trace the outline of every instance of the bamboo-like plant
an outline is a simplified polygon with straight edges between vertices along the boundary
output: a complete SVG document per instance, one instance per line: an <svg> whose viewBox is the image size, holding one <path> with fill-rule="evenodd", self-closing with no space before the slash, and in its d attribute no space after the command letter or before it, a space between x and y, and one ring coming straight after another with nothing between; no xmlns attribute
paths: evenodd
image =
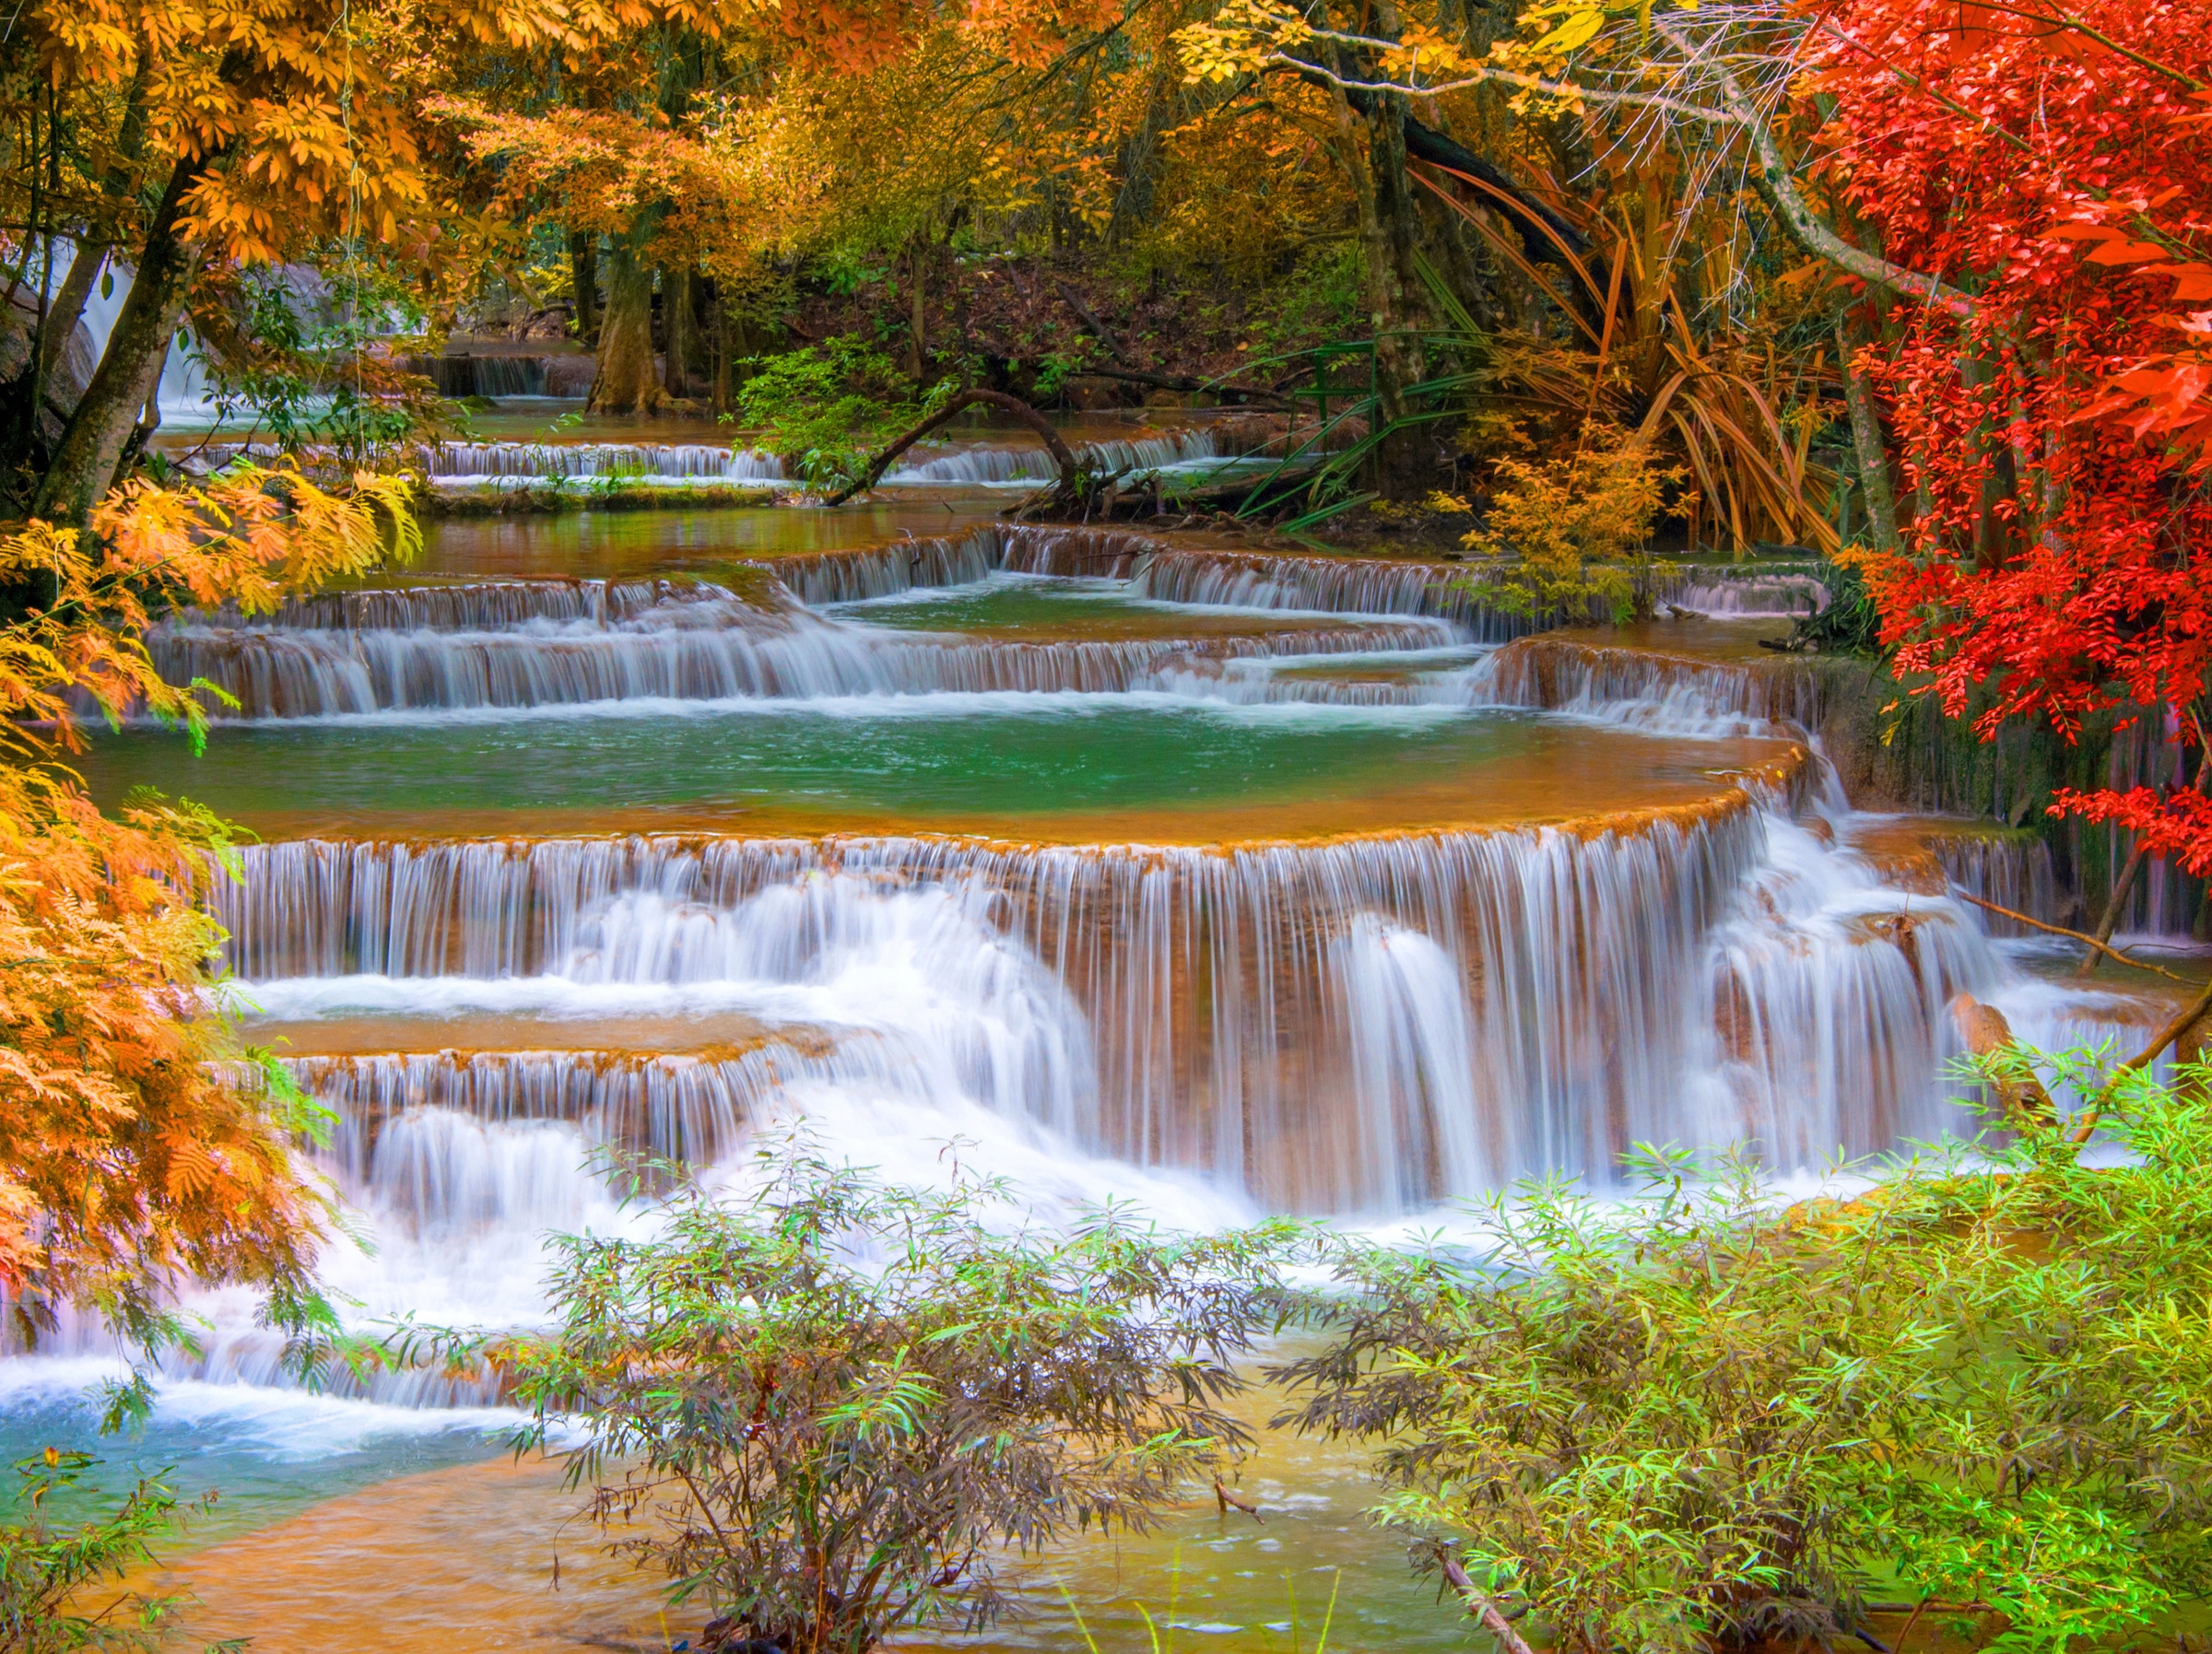
<svg viewBox="0 0 2212 1654"><path fill-rule="evenodd" d="M1388 1494L1378 1515L1418 1535L1470 1600L1569 1650L1714 1650L1858 1637L1896 1649L1954 1622L1994 1648L2045 1651L2109 1638L2212 1597L2212 1218L2210 1067L2185 1064L2173 1085L2077 1052L2054 1061L2060 1079L2097 1102L2124 1165L2084 1159L2089 1124L2016 1116L1978 1138L1900 1157L1865 1194L1790 1203L1748 1156L1643 1150L1626 1202L1603 1202L1559 1179L1528 1184L1483 1208L1496 1242L1479 1257L1346 1246L1336 1291L1314 1303L1331 1342L1281 1375L1304 1394L1291 1419L1303 1428L1374 1437ZM1869 1598L1912 1604L1911 1619L1887 1646L1867 1620Z"/></svg>
<svg viewBox="0 0 2212 1654"><path fill-rule="evenodd" d="M1192 1480L1203 1484L1246 1446L1247 1431L1223 1406L1268 1302L1266 1261L1288 1228L1170 1242L1110 1210L1049 1234L1014 1223L1003 1186L961 1173L940 1191L892 1188L851 1167L833 1166L799 1140L763 1148L757 1191L734 1196L680 1184L653 1239L561 1237L552 1283L559 1331L517 1346L518 1394L534 1408L541 1445L578 1419L589 1435L570 1458L571 1483L591 1487L590 1512L613 1528L647 1517L613 1546L671 1576L674 1601L705 1603L719 1643L772 1642L794 1654L861 1654L902 1627L985 1625L1006 1608L994 1568L1006 1547L1028 1551L1095 1525L1142 1528Z"/></svg>

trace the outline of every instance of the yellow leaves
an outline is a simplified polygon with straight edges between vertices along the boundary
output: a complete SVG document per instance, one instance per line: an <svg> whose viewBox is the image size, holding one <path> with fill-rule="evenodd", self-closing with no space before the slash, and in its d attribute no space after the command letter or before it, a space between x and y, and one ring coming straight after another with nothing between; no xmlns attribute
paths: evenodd
<svg viewBox="0 0 2212 1654"><path fill-rule="evenodd" d="M1209 24L1194 24L1175 31L1171 38L1183 66L1185 80L1192 84L1220 83L1263 72L1280 54L1294 51L1313 38L1311 27L1291 9L1262 0L1228 0Z"/></svg>
<svg viewBox="0 0 2212 1654"><path fill-rule="evenodd" d="M1467 56L1456 42L1425 25L1405 29L1396 49L1383 54L1381 61L1384 74L1402 84L1417 87L1433 85L1442 81L1478 78L1481 73L1481 63Z"/></svg>
<svg viewBox="0 0 2212 1654"><path fill-rule="evenodd" d="M73 744L79 697L112 719L142 710L195 724L205 716L194 694L162 682L137 639L155 604L235 604L248 613L266 612L288 591L365 571L387 557L408 558L420 547L406 480L361 473L347 495L324 490L289 467L266 472L248 465L197 487L168 490L135 482L101 502L85 533L36 522L0 541L0 577L20 581L34 573L52 582L55 602L0 629L0 718L11 720L5 741L36 754L41 744L18 726L25 718L51 722L63 745Z"/></svg>
<svg viewBox="0 0 2212 1654"><path fill-rule="evenodd" d="M1599 33L1607 19L1603 7L1569 8L1562 19L1534 42L1535 51L1562 57L1584 46ZM1558 11L1558 7L1545 7L1546 12Z"/></svg>

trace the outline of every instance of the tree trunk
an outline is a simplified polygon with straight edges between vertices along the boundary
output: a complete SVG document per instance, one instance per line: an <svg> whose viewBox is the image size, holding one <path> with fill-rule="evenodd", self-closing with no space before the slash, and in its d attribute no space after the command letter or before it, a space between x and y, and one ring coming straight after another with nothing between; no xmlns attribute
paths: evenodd
<svg viewBox="0 0 2212 1654"><path fill-rule="evenodd" d="M701 343L697 324L694 294L699 278L688 265L663 270L661 276L665 337L664 384L671 397L688 398L695 369L701 364Z"/></svg>
<svg viewBox="0 0 2212 1654"><path fill-rule="evenodd" d="M53 522L79 524L114 479L126 445L146 405L157 393L160 374L183 311L196 264L194 250L182 240L177 229L185 194L215 160L213 155L178 161L154 216L135 277L99 367L66 428L32 506L33 514Z"/></svg>
<svg viewBox="0 0 2212 1654"><path fill-rule="evenodd" d="M112 241L92 233L80 241L74 261L46 319L39 371L41 384L47 383L82 315L93 285L112 250ZM144 156L147 114L145 92L151 53L141 51L139 65L128 91L115 152L119 162L104 170L99 184L103 197L124 196L130 188L135 165Z"/></svg>
<svg viewBox="0 0 2212 1654"><path fill-rule="evenodd" d="M1425 357L1413 295L1418 280L1415 264L1419 230L1406 165L1406 100L1400 94L1379 93L1358 118L1365 141L1345 145L1358 176L1355 180L1370 320L1375 333L1374 367L1377 430L1382 433L1371 464L1371 486L1387 499L1418 499L1433 483L1432 442L1425 428L1403 424L1411 411L1405 390L1425 378ZM1340 131L1356 121L1349 103L1339 102Z"/></svg>
<svg viewBox="0 0 2212 1654"><path fill-rule="evenodd" d="M712 343L712 363L711 385L712 409L718 416L730 411L732 384L732 332L728 307L715 284L710 279L706 284L704 301L712 319L710 332Z"/></svg>
<svg viewBox="0 0 2212 1654"><path fill-rule="evenodd" d="M1877 412L1868 382L1853 366L1853 346L1844 317L1839 316L1835 326L1840 366L1843 374L1846 404L1852 428L1854 452L1865 499L1874 542L1877 549L1893 550L1899 543L1895 506L1891 491L1887 450Z"/></svg>
<svg viewBox="0 0 2212 1654"><path fill-rule="evenodd" d="M607 304L600 327L596 373L587 402L588 412L626 414L655 411L668 400L656 377L652 337L653 269L638 256L636 249L651 233L642 227L629 236L610 238L607 264Z"/></svg>
<svg viewBox="0 0 2212 1654"><path fill-rule="evenodd" d="M917 230L912 239L909 251L909 271L912 291L911 370L917 386L926 383L925 297L929 242L925 230Z"/></svg>
<svg viewBox="0 0 2212 1654"><path fill-rule="evenodd" d="M588 342L599 325L601 319L598 300L597 239L595 235L572 231L568 240L574 300L574 316L579 338Z"/></svg>

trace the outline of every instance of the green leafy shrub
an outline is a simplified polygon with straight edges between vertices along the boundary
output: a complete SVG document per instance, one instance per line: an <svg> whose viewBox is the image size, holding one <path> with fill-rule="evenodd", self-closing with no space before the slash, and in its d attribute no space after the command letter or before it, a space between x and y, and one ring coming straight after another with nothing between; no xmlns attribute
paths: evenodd
<svg viewBox="0 0 2212 1654"><path fill-rule="evenodd" d="M265 428L281 452L297 454L314 445L327 446L341 464L362 464L406 440L423 419L424 407L394 393L389 370L380 363L371 374L365 360L372 337L371 323L349 310L332 320L316 320L317 302L295 292L280 273L249 276L242 285L232 333L219 350L196 336L191 348L207 373L218 421L229 424L250 413L253 433ZM373 298L387 297L380 287Z"/></svg>
<svg viewBox="0 0 2212 1654"><path fill-rule="evenodd" d="M153 1563L150 1542L171 1526L182 1509L176 1494L158 1479L142 1479L112 1507L72 1524L54 1519L50 1505L70 1499L97 1460L83 1453L49 1449L15 1465L19 1481L14 1519L0 1524L0 1650L6 1654L62 1654L76 1649L150 1650L167 1642L180 1600L124 1591L100 1601L102 1582L123 1580L133 1567ZM182 1507L188 1512L203 1511L214 1499L213 1494ZM235 1651L237 1644L215 1646Z"/></svg>
<svg viewBox="0 0 2212 1654"><path fill-rule="evenodd" d="M2203 1099L2212 1069L2192 1067L2178 1090L2123 1073L2105 1125L2126 1164L2088 1163L2073 1135L2047 1123L1914 1153L1863 1195L1790 1203L1747 1157L1642 1151L1625 1202L1603 1202L1558 1180L1529 1184L1484 1206L1494 1244L1475 1256L1343 1247L1337 1293L1312 1309L1329 1343L1287 1368L1302 1427L1375 1438L1388 1495L1378 1514L1464 1564L1474 1584L1564 1649L1686 1650L1834 1642L1864 1630L1869 1596L1970 1617L1994 1648L2039 1651L2111 1638L2212 1592L2212 1118ZM2078 1052L2056 1065L2092 1092L2104 1081Z"/></svg>
<svg viewBox="0 0 2212 1654"><path fill-rule="evenodd" d="M994 1567L1007 1546L1030 1550L1095 1524L1143 1527L1183 1485L1241 1450L1247 1434L1220 1404L1241 1384L1230 1365L1249 1349L1277 1230L1171 1244L1105 1213L1061 1236L1000 1230L1009 1214L1000 1186L962 1177L939 1193L892 1189L797 1146L764 1151L760 1192L732 1198L679 1184L653 1240L561 1237L553 1284L559 1330L516 1351L520 1395L535 1409L540 1444L570 1419L590 1433L570 1461L572 1481L593 1485L592 1512L612 1526L650 1515L614 1546L670 1575L676 1601L704 1600L732 1638L776 1639L794 1654L860 1654L901 1627L986 1624L1006 1607Z"/></svg>
<svg viewBox="0 0 2212 1654"><path fill-rule="evenodd" d="M797 351L749 358L750 376L736 390L742 425L759 432L762 444L783 457L810 487L826 494L844 486L865 471L869 452L927 416L958 389L950 381L942 381L917 402L912 383L888 356L859 339L841 335Z"/></svg>

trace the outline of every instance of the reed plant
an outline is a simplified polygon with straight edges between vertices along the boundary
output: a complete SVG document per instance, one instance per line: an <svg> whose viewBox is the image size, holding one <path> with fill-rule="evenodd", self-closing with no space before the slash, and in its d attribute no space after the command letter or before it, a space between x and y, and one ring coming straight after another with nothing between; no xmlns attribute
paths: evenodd
<svg viewBox="0 0 2212 1654"><path fill-rule="evenodd" d="M791 1654L861 1654L902 1628L985 1625L1009 1606L997 1577L1006 1551L1031 1551L1092 1527L1145 1529L1194 1481L1203 1485L1246 1449L1250 1432L1223 1404L1241 1385L1288 1226L1170 1240L1109 1209L1049 1234L1023 1223L1004 1185L960 1172L934 1191L895 1187L792 1141L764 1146L750 1191L712 1191L661 1167L653 1181L675 1180L653 1238L559 1237L552 1286L560 1319L555 1332L514 1347L519 1397L536 1413L530 1440L543 1447L579 1422L587 1435L568 1463L618 1550L671 1578L673 1601L701 1603L712 1616L709 1647L774 1645Z"/></svg>
<svg viewBox="0 0 2212 1654"><path fill-rule="evenodd" d="M2104 1143L2090 1155L2088 1123L1991 1116L1974 1140L1917 1148L1857 1171L1877 1175L1858 1192L1793 1201L1748 1154L1644 1149L1630 1158L1631 1191L1615 1202L1555 1179L1527 1183L1480 1206L1488 1244L1467 1250L1336 1244L1334 1285L1308 1311L1328 1342L1277 1374L1300 1398L1283 1424L1373 1440L1385 1493L1376 1519L1404 1531L1485 1616L1564 1650L1704 1650L1858 1641L1898 1654L1921 1654L1940 1625L2008 1652L2112 1643L2212 1598L2212 1153L2211 1067L2185 1064L2173 1084L2075 1051L2048 1062L2059 1083L2099 1099ZM1907 1604L1908 1621L1884 1639L1872 1617L1876 1602Z"/></svg>

